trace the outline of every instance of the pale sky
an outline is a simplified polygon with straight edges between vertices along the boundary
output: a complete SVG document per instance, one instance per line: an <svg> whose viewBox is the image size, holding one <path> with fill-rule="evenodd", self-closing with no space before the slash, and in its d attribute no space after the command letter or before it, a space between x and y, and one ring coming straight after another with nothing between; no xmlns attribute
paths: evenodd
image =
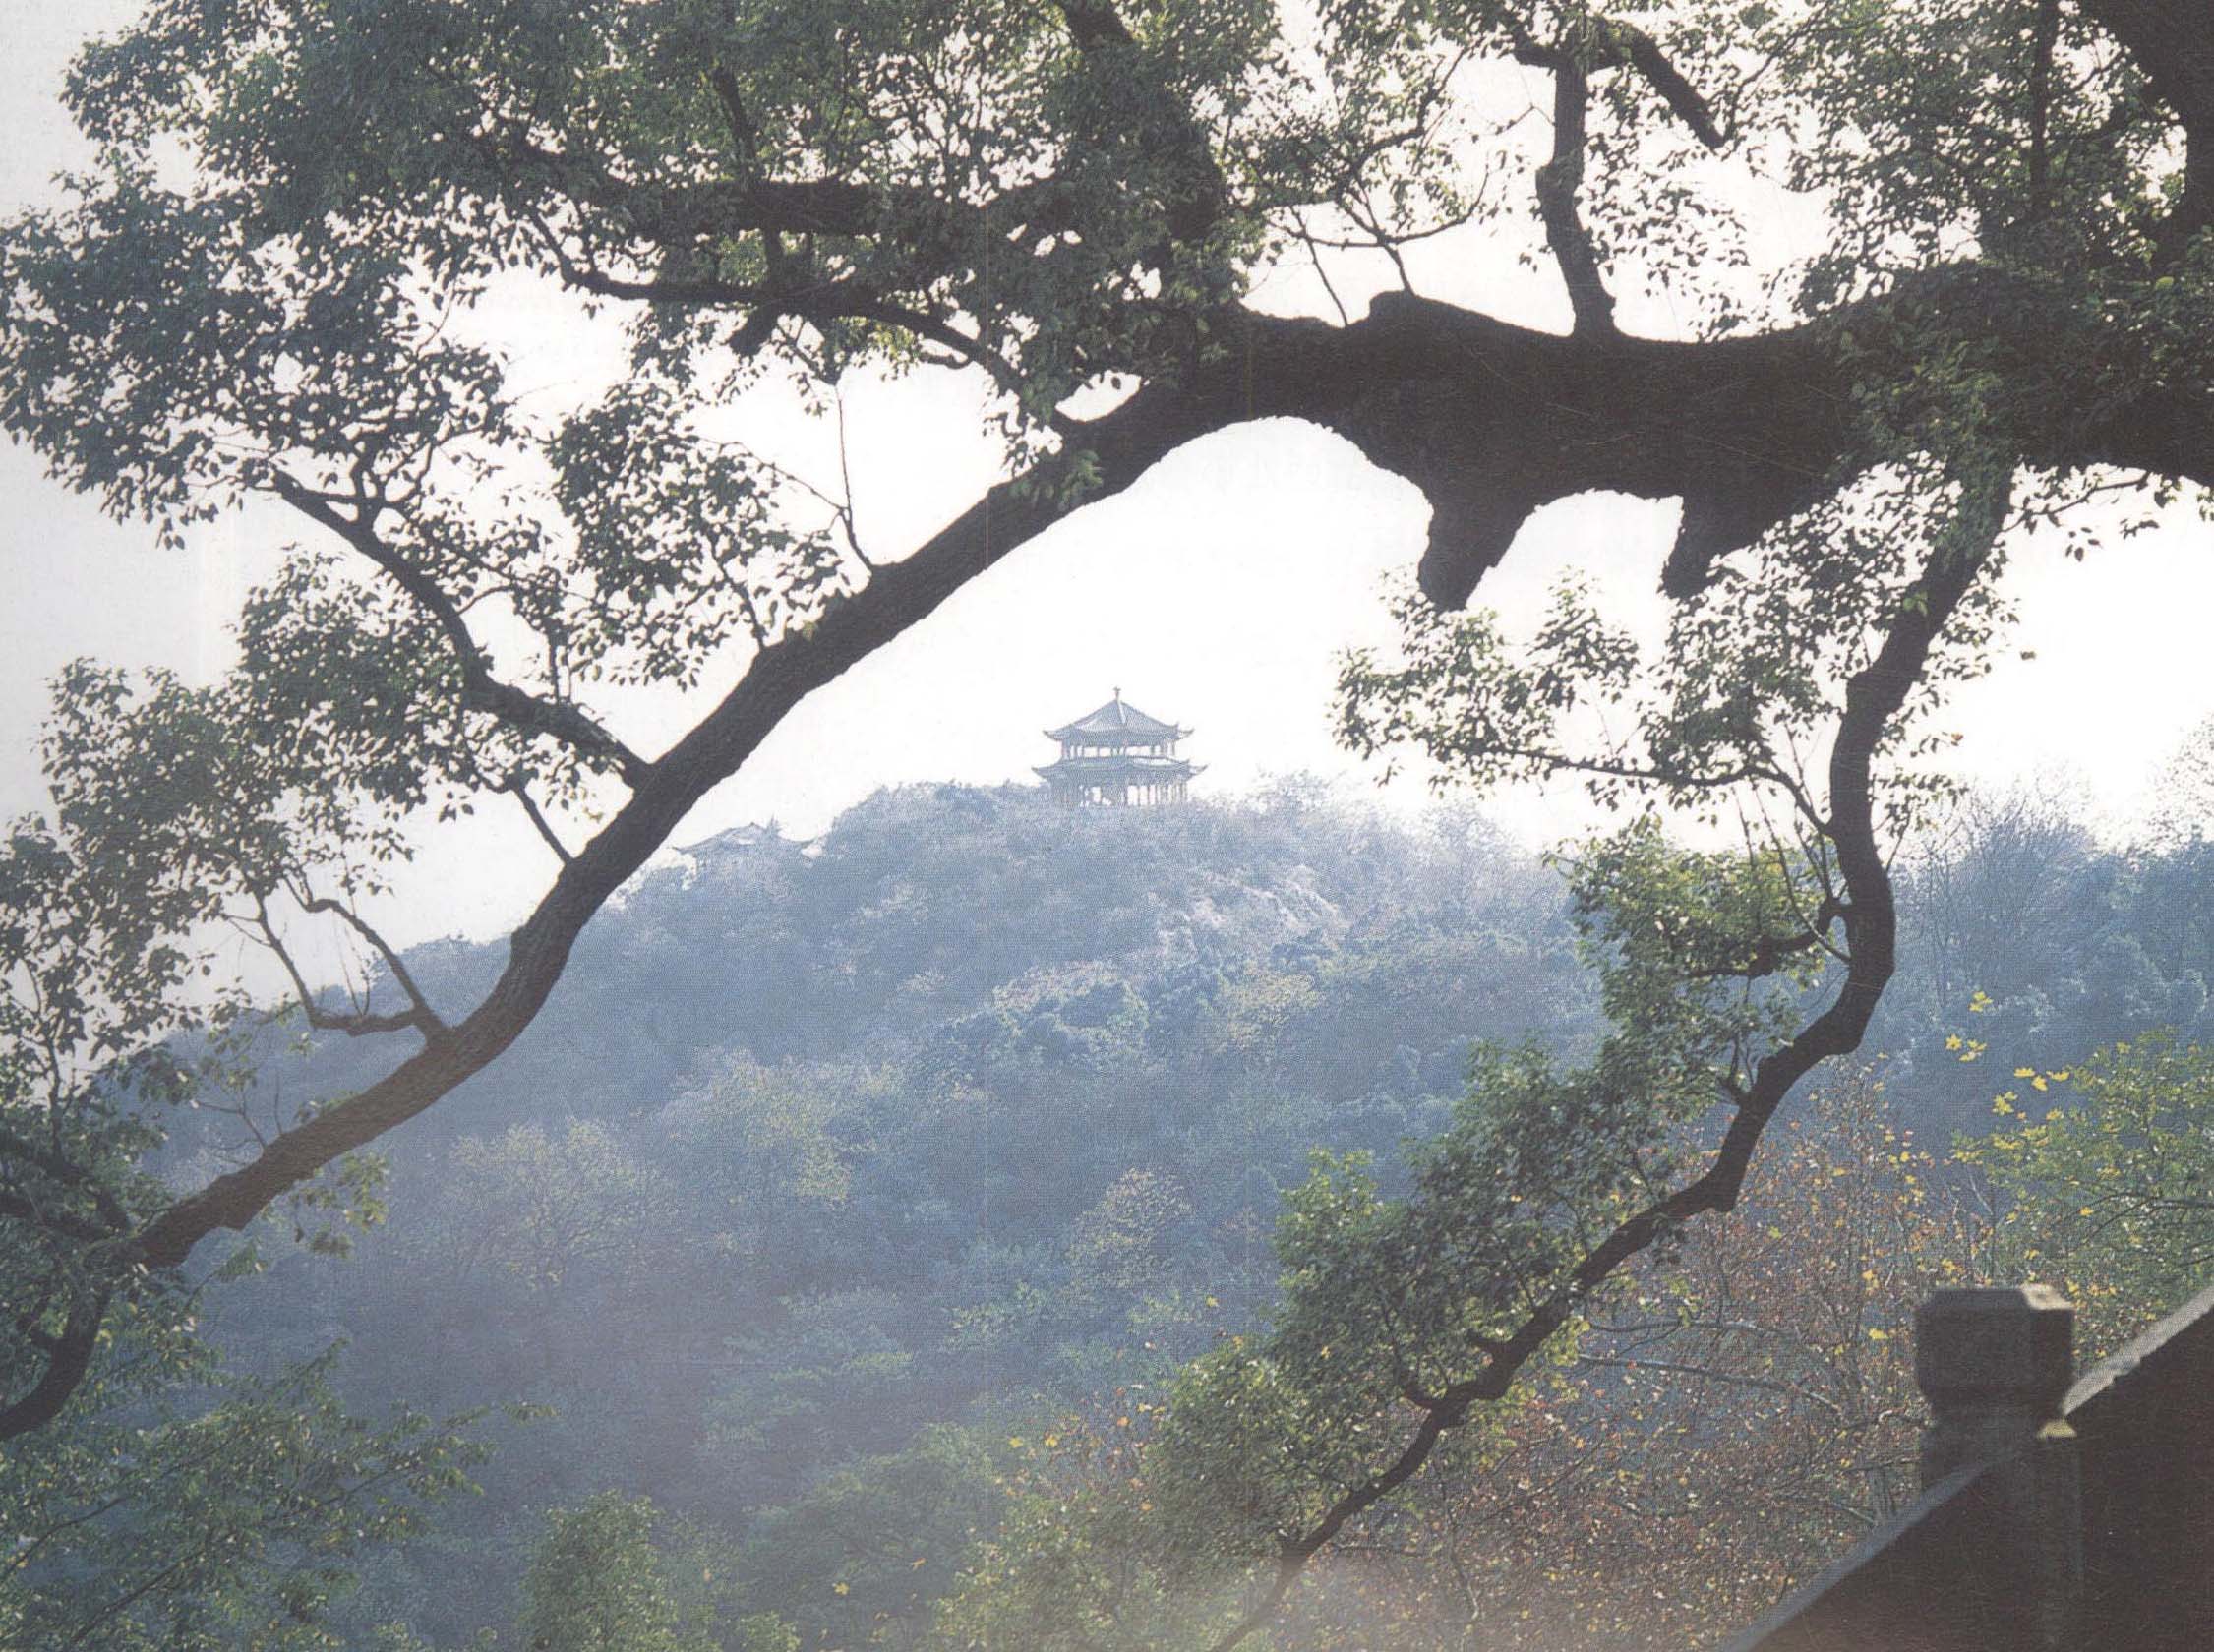
<svg viewBox="0 0 2214 1652"><path fill-rule="evenodd" d="M773 818L806 835L877 787L910 780L1021 781L1053 754L1039 731L1091 710L1117 687L1141 709L1196 728L1187 753L1208 766L1200 790L1235 794L1268 774L1307 769L1367 786L1374 778L1330 741L1329 702L1340 649L1388 637L1382 582L1419 556L1428 509L1416 491L1315 428L1275 421L1227 431L1174 454L1127 492L1087 508L966 588L929 620L810 699L674 837L681 845L742 821ZM2206 630L2214 617L2214 532L2184 505L2157 531L2101 548L2082 565L2032 545L2009 575L2023 614L2016 658L1955 699L1964 768L1993 785L2063 769L2094 806L2121 820L2179 740L2214 708ZM158 553L143 525L118 525L47 479L28 451L0 446L1 541L11 598L0 612L0 805L11 816L38 804L35 735L51 674L79 654L209 677L228 658L224 625L289 525L273 515L199 533L186 553ZM848 398L857 508L874 554L896 557L968 503L991 475L997 449L979 433L972 387L920 382L856 387ZM48 8L15 1L0 18L0 210L51 199L50 174L84 157L54 98L75 41L131 14L126 0ZM1479 599L1509 614L1528 613L1564 566L1595 567L1625 611L1656 618L1652 583L1675 521L1675 505L1598 495L1553 506L1532 521ZM441 837L413 873L407 903L382 915L401 939L499 932L522 915L550 869L526 827L504 818ZM1447 240L1430 245L1414 271L1421 290L1534 325L1565 325L1566 308L1546 270L1526 268L1494 242ZM494 321L529 384L556 400L604 374L607 348L573 336L561 314L523 310ZM1572 792L1500 798L1501 817L1534 842L1558 840L1585 818ZM632 744L658 751L681 728L670 703L650 700L626 706ZM1747 180L1748 206L1779 234L1820 220L1771 186ZM1620 319L1632 331L1677 331L1670 315L1626 293ZM1272 309L1319 303L1289 276L1261 294ZM1356 315L1372 273L1348 265L1333 273ZM820 461L822 431L775 432ZM1419 804L1419 783L1402 780L1395 800Z"/></svg>

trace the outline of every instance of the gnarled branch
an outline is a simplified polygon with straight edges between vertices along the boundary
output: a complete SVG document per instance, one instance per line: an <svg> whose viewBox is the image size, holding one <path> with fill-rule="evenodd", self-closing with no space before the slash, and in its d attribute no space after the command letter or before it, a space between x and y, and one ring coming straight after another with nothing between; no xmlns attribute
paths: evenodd
<svg viewBox="0 0 2214 1652"><path fill-rule="evenodd" d="M633 795L594 838L569 857L532 915L511 935L508 966L479 1006L378 1083L272 1141L256 1159L184 1197L113 1248L118 1264L175 1268L212 1231L243 1226L281 1193L434 1103L508 1048L544 1005L583 925L713 786L731 774L799 701L930 614L961 586L1075 507L1073 455L1088 455L1104 492L1117 491L1185 442L1250 418L1289 415L1325 424L1425 490L1435 509L1421 578L1433 600L1458 605L1505 553L1525 518L1549 501L1599 488L1685 502L1665 581L1671 590L1696 590L1719 559L1829 492L1860 463L1851 386L1864 369L1837 342L1845 327L1878 327L1902 308L1979 342L2018 389L2010 435L2021 462L2063 468L2109 463L2189 480L2214 480L2214 410L2197 388L2155 385L2125 400L2099 396L2052 351L2053 325L1998 278L1968 267L1850 308L1829 321L1753 337L1695 344L1545 334L1413 296L1388 295L1349 327L1225 310L1213 330L1243 346L1196 367L1180 385L1149 385L1111 414L1073 428L1068 452L1018 484L1002 484L906 560L880 565L861 591L833 602L811 631L780 637L761 650L727 696L656 763L631 763ZM1855 976L1823 1032L1796 1046L1805 1062L1873 1008L1878 939L1891 919L1880 862L1843 864ZM1871 742L1910 685L1892 656L1917 634L1903 621L1850 699L1837 762ZM1866 807L1865 763L1856 805L1851 774L1832 774L1833 833L1851 833L1851 807ZM322 497L292 483L304 507L341 531L360 528ZM1642 1226L1594 1260L1595 1277L1651 1236ZM1690 1200L1734 1198L1734 1178L1720 1169ZM1733 1130L1763 1117L1757 1095ZM1671 1207L1649 1216L1654 1227L1683 1213ZM550 709L521 695L528 718ZM45 1420L35 1407L0 1414Z"/></svg>
<svg viewBox="0 0 2214 1652"><path fill-rule="evenodd" d="M1795 1086L1821 1062L1857 1049L1896 965L1896 908L1875 815L1871 764L1887 731L1920 678L1939 636L1982 571L2004 523L2005 510L1975 500L1976 525L1970 536L1940 541L1870 663L1850 677L1830 765L1831 836L1851 898L1842 914L1848 965L1836 994L1825 1009L1758 1063L1750 1086L1733 1087L1734 1115L1705 1172L1623 1220L1582 1258L1513 1332L1491 1345L1477 1371L1438 1392L1413 1398L1422 1415L1403 1446L1382 1469L1338 1497L1308 1529L1283 1537L1277 1565L1260 1602L1211 1646L1211 1652L1229 1652L1271 1622L1309 1562L1354 1520L1392 1496L1423 1467L1447 1433L1463 1425L1476 1405L1504 1398L1529 1361L1567 1325L1582 1303L1627 1262L1696 1215L1734 1209L1754 1153L1770 1120Z"/></svg>
<svg viewBox="0 0 2214 1652"><path fill-rule="evenodd" d="M330 897L314 895L304 884L295 896L304 913L336 916L377 952L391 976L411 1006L411 1021L429 1036L441 1035L448 1029L417 984L401 957L381 932L365 920L351 906Z"/></svg>
<svg viewBox="0 0 2214 1652"><path fill-rule="evenodd" d="M2081 13L2107 30L2144 72L2153 95L2169 107L2185 138L2184 187L2159 236L2165 254L2176 257L2194 234L2214 219L2214 0L2078 0Z"/></svg>

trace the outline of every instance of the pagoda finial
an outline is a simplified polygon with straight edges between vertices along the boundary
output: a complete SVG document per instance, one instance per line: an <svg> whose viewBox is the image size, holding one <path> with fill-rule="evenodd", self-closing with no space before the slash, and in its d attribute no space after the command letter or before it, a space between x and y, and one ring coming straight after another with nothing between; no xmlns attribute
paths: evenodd
<svg viewBox="0 0 2214 1652"><path fill-rule="evenodd" d="M1118 685L1113 688L1113 697L1115 702L1119 703L1121 698L1119 687Z"/></svg>

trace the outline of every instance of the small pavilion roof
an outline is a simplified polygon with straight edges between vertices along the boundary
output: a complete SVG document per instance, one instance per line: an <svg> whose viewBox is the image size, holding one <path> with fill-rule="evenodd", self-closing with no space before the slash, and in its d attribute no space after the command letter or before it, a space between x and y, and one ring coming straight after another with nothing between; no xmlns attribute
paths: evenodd
<svg viewBox="0 0 2214 1652"><path fill-rule="evenodd" d="M1103 744L1141 743L1176 739L1188 736L1191 731L1151 717L1122 700L1117 687L1113 699L1083 718L1061 728L1046 731L1047 738L1060 741Z"/></svg>

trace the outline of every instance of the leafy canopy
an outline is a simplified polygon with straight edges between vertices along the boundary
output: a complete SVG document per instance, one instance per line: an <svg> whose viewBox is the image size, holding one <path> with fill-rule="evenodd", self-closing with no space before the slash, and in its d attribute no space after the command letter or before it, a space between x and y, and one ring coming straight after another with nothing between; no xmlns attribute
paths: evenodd
<svg viewBox="0 0 2214 1652"><path fill-rule="evenodd" d="M171 540L245 505L287 512L307 540L244 608L237 669L206 687L82 667L65 677L50 754L56 809L13 839L5 1237L30 1311L7 1330L0 1438L48 1426L90 1376L108 1317L156 1302L198 1246L356 1153L497 1059L540 1013L590 916L805 695L902 632L1011 548L1194 437L1263 415L1317 419L1423 488L1435 508L1421 590L1458 606L1546 502L1601 488L1683 501L1663 583L1677 614L1657 661L1639 661L1573 587L1530 647L1410 608L1410 660L1348 668L1346 732L1361 747L1410 740L1467 777L1582 773L1605 795L1747 820L1739 864L1626 836L1596 847L1583 884L1615 1030L1588 1064L1501 1057L1405 1203L1377 1202L1349 1169L1305 1194L1283 1419L1329 1418L1351 1479L1231 1497L1225 1506L1277 1545L1274 1578L1226 1639L1252 1633L1312 1557L1540 1356L1622 1263L1736 1198L1765 1127L1801 1078L1861 1041L1897 962L1887 850L1931 789L1906 762L1942 746L1937 696L1989 656L2010 529L2086 523L2078 505L2124 481L2166 490L2211 477L2207 222L2214 213L2214 65L2204 0L1948 0L1943 5L1350 0L1284 14L1250 0L1006 5L867 0L736 7L693 0L153 0L136 27L84 53L68 95L99 163L0 237L0 422L73 485ZM207 924L241 927L285 963L313 1031L408 1043L361 1092L242 1123L235 1165L178 1192L137 1169L182 1089L150 1048L188 1017ZM826 413L851 372L953 371L986 387L1007 479L905 557L864 543L851 501L736 439L732 405L784 384ZM500 799L539 834L550 881L489 990L466 1005L433 1001L367 908L403 870L409 822ZM1464 222L1556 268L1572 328L1546 333L1417 294L1421 242ZM618 382L562 408L531 398L495 317L537 288L621 327ZM1724 161L1816 193L1839 233L1813 257L1776 256L1733 215ZM715 685L687 733L656 753L626 728L625 688ZM314 990L297 959L315 929L357 948L374 985L350 1001ZM1614 314L1622 287L1694 318L1691 339L1633 337ZM1484 1289L1448 1302L1423 1282L1429 1253L1473 1255ZM1386 282L1353 321L1331 274Z"/></svg>

